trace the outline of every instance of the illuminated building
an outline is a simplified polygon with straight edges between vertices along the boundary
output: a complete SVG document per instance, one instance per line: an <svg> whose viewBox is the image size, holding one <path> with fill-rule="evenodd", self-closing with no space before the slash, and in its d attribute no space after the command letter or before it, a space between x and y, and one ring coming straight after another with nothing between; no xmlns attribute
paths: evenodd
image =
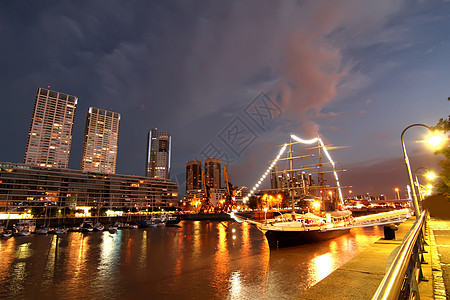
<svg viewBox="0 0 450 300"><path fill-rule="evenodd" d="M281 185L281 176L279 176L278 169L277 165L276 167L275 165L270 173L271 189L274 190L281 190L282 186Z"/></svg>
<svg viewBox="0 0 450 300"><path fill-rule="evenodd" d="M74 96L43 88L38 88L36 95L34 107L27 142L24 161L25 164L45 167L66 168L68 167L69 158L71 146L74 116L78 98Z"/></svg>
<svg viewBox="0 0 450 300"><path fill-rule="evenodd" d="M100 173L96 172L84 172L80 170L50 168L3 162L0 162L0 208L6 209L7 205L22 208L43 206L66 207L73 208L77 206L92 207L104 206L102 207L148 209L154 207L164 209L177 206L178 202L178 187L176 183L165 179L157 179L139 176Z"/></svg>
<svg viewBox="0 0 450 300"><path fill-rule="evenodd" d="M212 158L208 158L206 159L205 160L205 177L206 185L210 188L214 188L218 189L221 188L221 160L219 159Z"/></svg>
<svg viewBox="0 0 450 300"><path fill-rule="evenodd" d="M153 178L169 179L170 175L171 146L171 138L170 134L164 131L159 130L155 128L150 131L148 135L147 147L147 151L146 172L145 176Z"/></svg>
<svg viewBox="0 0 450 300"><path fill-rule="evenodd" d="M111 174L115 174L118 145L118 139L120 114L111 111L90 107L87 114L85 131L81 163L81 171L98 172Z"/></svg>
<svg viewBox="0 0 450 300"><path fill-rule="evenodd" d="M186 191L195 190L201 189L202 187L202 164L200 161L194 160L186 163Z"/></svg>

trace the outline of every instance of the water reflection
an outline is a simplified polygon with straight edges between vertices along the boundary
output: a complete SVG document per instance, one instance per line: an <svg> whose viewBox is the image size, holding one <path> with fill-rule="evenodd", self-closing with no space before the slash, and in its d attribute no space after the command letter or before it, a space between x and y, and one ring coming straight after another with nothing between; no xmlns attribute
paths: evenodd
<svg viewBox="0 0 450 300"><path fill-rule="evenodd" d="M14 252L16 244L14 240L13 239L9 239L1 242L0 245L1 260L0 261L0 282L2 282L6 280L9 275L9 270L11 266L11 263L14 257Z"/></svg>
<svg viewBox="0 0 450 300"><path fill-rule="evenodd" d="M333 261L333 257L331 253L328 253L324 254L314 258L311 262L311 264L310 268L316 272L313 272L313 280L317 282L321 280L327 276L333 271L332 267L334 263Z"/></svg>
<svg viewBox="0 0 450 300"><path fill-rule="evenodd" d="M181 221L179 227L161 227L120 231L116 234L97 232L87 234L75 233L60 236L48 235L0 240L0 298L13 299L133 299L137 298L188 299L290 299L299 297L303 291L322 279L384 234L378 227L353 230L348 234L326 242L270 251L264 236L259 230L246 223L202 221Z"/></svg>

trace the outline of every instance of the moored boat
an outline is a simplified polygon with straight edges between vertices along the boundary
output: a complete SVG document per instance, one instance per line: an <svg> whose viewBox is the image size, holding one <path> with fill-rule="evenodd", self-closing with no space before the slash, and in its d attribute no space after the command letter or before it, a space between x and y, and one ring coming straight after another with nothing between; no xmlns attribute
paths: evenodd
<svg viewBox="0 0 450 300"><path fill-rule="evenodd" d="M18 235L23 236L27 236L36 231L36 224L35 220L31 220L25 219L24 220L20 220L15 224L13 226L14 230Z"/></svg>
<svg viewBox="0 0 450 300"><path fill-rule="evenodd" d="M65 234L67 233L69 229L67 227L63 226L58 226L60 227L56 227L53 232L54 234L58 235Z"/></svg>
<svg viewBox="0 0 450 300"><path fill-rule="evenodd" d="M112 234L117 233L118 227L113 224L111 224L107 226L106 229L108 232Z"/></svg>
<svg viewBox="0 0 450 300"><path fill-rule="evenodd" d="M127 222L129 223L125 223L122 228L132 229L136 229L138 228L138 224L137 224L133 222Z"/></svg>
<svg viewBox="0 0 450 300"><path fill-rule="evenodd" d="M84 220L86 221L83 221L79 227L79 230L82 232L92 232L94 231L94 227L92 221Z"/></svg>
<svg viewBox="0 0 450 300"><path fill-rule="evenodd" d="M93 226L94 230L97 231L103 231L105 227L104 226L104 225L99 222L96 222Z"/></svg>
<svg viewBox="0 0 450 300"><path fill-rule="evenodd" d="M47 235L49 231L49 228L45 227L41 227L37 229L36 228L36 233L40 235Z"/></svg>
<svg viewBox="0 0 450 300"><path fill-rule="evenodd" d="M2 234L1 232L1 237L6 238L8 238L12 236L13 235L13 231L9 229L5 229L7 228L3 229Z"/></svg>
<svg viewBox="0 0 450 300"><path fill-rule="evenodd" d="M178 224L181 220L179 217L171 215L167 215L164 220L165 225L168 226L174 226Z"/></svg>

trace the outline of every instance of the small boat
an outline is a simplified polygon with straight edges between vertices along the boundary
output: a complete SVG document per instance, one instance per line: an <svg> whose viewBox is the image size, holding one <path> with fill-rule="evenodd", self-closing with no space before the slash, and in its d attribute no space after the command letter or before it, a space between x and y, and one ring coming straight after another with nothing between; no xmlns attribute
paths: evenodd
<svg viewBox="0 0 450 300"><path fill-rule="evenodd" d="M69 228L68 227L68 231L74 232L78 232L81 231L80 227L74 226Z"/></svg>
<svg viewBox="0 0 450 300"><path fill-rule="evenodd" d="M42 235L47 235L49 231L49 228L45 227L41 227L37 229L36 232L37 234Z"/></svg>
<svg viewBox="0 0 450 300"><path fill-rule="evenodd" d="M54 234L60 235L62 234L66 234L68 232L68 228L64 227L58 227L54 229Z"/></svg>
<svg viewBox="0 0 450 300"><path fill-rule="evenodd" d="M181 220L179 217L176 217L172 215L167 215L164 221L165 225L168 226L174 226L178 224Z"/></svg>
<svg viewBox="0 0 450 300"><path fill-rule="evenodd" d="M93 226L95 231L103 231L105 229L104 225L99 222L96 222Z"/></svg>
<svg viewBox="0 0 450 300"><path fill-rule="evenodd" d="M17 235L22 236L29 236L31 233L32 232L28 229L24 229L17 231Z"/></svg>
<svg viewBox="0 0 450 300"><path fill-rule="evenodd" d="M108 232L112 234L117 233L118 228L115 226L113 225L115 224L111 224L109 225L105 228L109 231Z"/></svg>
<svg viewBox="0 0 450 300"><path fill-rule="evenodd" d="M138 222L138 227L144 228L149 227L154 227L158 226L165 225L162 217L154 215L152 215L151 218Z"/></svg>
<svg viewBox="0 0 450 300"><path fill-rule="evenodd" d="M125 226L125 224L121 222L117 221L115 222L114 222L113 226L117 228L118 229L124 228Z"/></svg>
<svg viewBox="0 0 450 300"><path fill-rule="evenodd" d="M19 235L23 236L27 236L36 231L36 224L35 220L20 220L15 224L13 225L14 231Z"/></svg>
<svg viewBox="0 0 450 300"><path fill-rule="evenodd" d="M92 232L94 231L94 227L92 223L92 221L88 221L86 220L82 222L79 228L80 231L83 232Z"/></svg>
<svg viewBox="0 0 450 300"><path fill-rule="evenodd" d="M128 222L130 223L125 223L123 227L124 228L133 229L137 229L139 227L138 224L137 224L133 222Z"/></svg>
<svg viewBox="0 0 450 300"><path fill-rule="evenodd" d="M9 229L3 229L2 234L1 232L1 237L6 238L8 238L12 236L13 235L13 231Z"/></svg>

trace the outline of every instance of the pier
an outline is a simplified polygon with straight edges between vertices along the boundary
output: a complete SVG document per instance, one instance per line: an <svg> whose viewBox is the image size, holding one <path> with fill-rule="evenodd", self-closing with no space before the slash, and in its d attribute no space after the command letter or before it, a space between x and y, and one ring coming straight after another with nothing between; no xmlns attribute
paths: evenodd
<svg viewBox="0 0 450 300"><path fill-rule="evenodd" d="M416 221L416 217L413 216L398 226L398 230L395 231L395 239L389 240L382 238L369 247L318 283L301 294L297 299L309 299L313 300L328 299L372 299L384 277L395 256L397 248L401 246L404 238L408 233ZM440 261L441 257L448 260L448 253L438 253L438 247L442 241L436 242L434 230L450 230L450 220L444 220L428 219L426 223L424 253L424 260L422 263L422 268L423 280L419 283L418 287L420 299L446 299L446 290L448 290L450 284L449 279L444 276ZM447 251L444 247L439 249L440 252Z"/></svg>

